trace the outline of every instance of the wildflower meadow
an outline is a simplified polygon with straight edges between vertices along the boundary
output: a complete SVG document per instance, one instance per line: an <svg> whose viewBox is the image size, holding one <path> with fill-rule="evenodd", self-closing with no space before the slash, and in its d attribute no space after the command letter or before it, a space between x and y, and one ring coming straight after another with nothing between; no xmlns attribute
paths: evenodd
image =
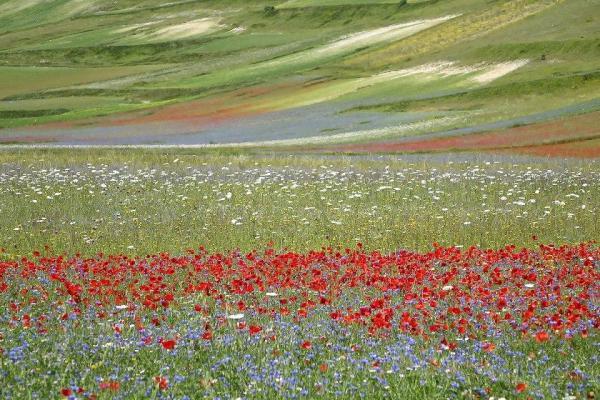
<svg viewBox="0 0 600 400"><path fill-rule="evenodd" d="M546 165L477 160L419 164L391 159L326 159L319 157L270 157L260 159L229 156L140 153L130 162L117 153L106 153L98 164L87 163L85 154L62 159L59 151L49 162L46 153L26 153L27 163L6 156L0 174L2 197L2 252L0 256L0 366L2 398L59 398L82 399L143 398L172 399L213 398L562 398L595 398L599 388L598 348L600 269L598 239L599 175L595 164Z"/></svg>

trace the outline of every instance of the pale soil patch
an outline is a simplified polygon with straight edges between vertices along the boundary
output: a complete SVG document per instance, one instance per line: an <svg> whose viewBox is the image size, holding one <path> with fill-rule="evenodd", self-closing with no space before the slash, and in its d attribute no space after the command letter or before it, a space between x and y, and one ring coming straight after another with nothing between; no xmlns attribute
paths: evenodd
<svg viewBox="0 0 600 400"><path fill-rule="evenodd" d="M471 79L476 82L482 84L489 83L522 67L528 63L529 59L523 59L495 64L480 63L472 65L458 65L454 62L450 61L442 61L435 63L426 64L401 70L394 71L390 71L368 78L364 78L368 84L377 83L388 80L408 76L420 74L433 74L445 77L465 74L483 72L476 75Z"/></svg>
<svg viewBox="0 0 600 400"><path fill-rule="evenodd" d="M419 20L398 24L388 26L372 30L355 33L337 40L314 51L313 55L324 55L335 54L386 41L398 39L412 35L418 32L429 28L456 17L458 15L450 15L448 16L426 20Z"/></svg>
<svg viewBox="0 0 600 400"><path fill-rule="evenodd" d="M44 0L10 0L5 3L0 5L0 15L4 14L8 15L16 13L44 2Z"/></svg>
<svg viewBox="0 0 600 400"><path fill-rule="evenodd" d="M350 52L360 48L369 46L384 42L405 38L454 18L459 15L449 15L443 17L425 20L417 20L406 23L396 24L366 31L359 32L344 36L334 41L317 48L297 53L268 62L266 66L301 62L333 56Z"/></svg>
<svg viewBox="0 0 600 400"><path fill-rule="evenodd" d="M117 33L126 33L140 29L150 26L155 25L161 21L155 21L153 22L149 22L137 24L132 25L121 28L118 29L113 32Z"/></svg>
<svg viewBox="0 0 600 400"><path fill-rule="evenodd" d="M64 11L68 15L73 15L88 10L93 9L96 1L88 0L73 0L61 7L61 11Z"/></svg>
<svg viewBox="0 0 600 400"><path fill-rule="evenodd" d="M450 61L443 61L421 65L405 69L385 72L369 77L359 79L358 88L361 88L396 79L420 74L427 75L435 75L443 77L476 73L483 71L485 72L475 75L472 79L476 82L482 84L488 83L510 73L527 64L530 60L515 60L515 61L489 65L491 64L480 63L472 65L458 65L454 62Z"/></svg>
<svg viewBox="0 0 600 400"><path fill-rule="evenodd" d="M441 63L428 64L406 69L389 71L367 77L326 83L323 86L314 88L307 93L297 95L292 101L287 103L285 108L306 106L332 100L368 87L415 75L424 75L424 78L435 78L468 73L474 70L470 67L466 67L454 66L452 62L439 62Z"/></svg>
<svg viewBox="0 0 600 400"><path fill-rule="evenodd" d="M440 62L425 64L405 69L388 71L367 77L343 81L335 81L314 89L303 95L299 95L294 98L291 103L286 103L286 108L292 106L297 107L310 105L335 99L350 93L372 86L392 81L397 79L420 75L421 79L436 79L459 75L464 75L481 71L491 66L483 64L469 65L458 65L454 62L450 61L440 61Z"/></svg>
<svg viewBox="0 0 600 400"><path fill-rule="evenodd" d="M160 39L164 39L168 40L188 38L194 36L201 35L219 28L220 26L220 19L214 18L203 18L190 21L180 24L166 27L159 29L152 34L153 37Z"/></svg>
<svg viewBox="0 0 600 400"><path fill-rule="evenodd" d="M441 62L425 64L400 70L389 71L372 76L368 78L364 78L366 84L369 85L403 77L420 74L433 74L445 77L470 73L475 72L481 69L479 65L467 66L456 65L456 63L451 61L439 61Z"/></svg>
<svg viewBox="0 0 600 400"><path fill-rule="evenodd" d="M128 35L121 37L121 40L133 39L135 41L148 42L165 41L183 39L192 37L212 32L222 27L220 24L220 18L206 17L177 24L173 24L161 27L154 26L165 23L164 19L135 24L127 26L114 30L114 34Z"/></svg>
<svg viewBox="0 0 600 400"><path fill-rule="evenodd" d="M58 4L53 4L49 5L51 11L52 11L66 15L73 15L92 8L95 4L95 0L72 0L62 5ZM0 5L0 15L9 15L14 14L35 6L45 3L52 3L47 0L10 0Z"/></svg>
<svg viewBox="0 0 600 400"><path fill-rule="evenodd" d="M486 72L477 76L473 78L474 81L481 84L485 84L489 83L506 75L522 67L530 61L526 59L521 59L523 60L518 60L496 64L486 68Z"/></svg>

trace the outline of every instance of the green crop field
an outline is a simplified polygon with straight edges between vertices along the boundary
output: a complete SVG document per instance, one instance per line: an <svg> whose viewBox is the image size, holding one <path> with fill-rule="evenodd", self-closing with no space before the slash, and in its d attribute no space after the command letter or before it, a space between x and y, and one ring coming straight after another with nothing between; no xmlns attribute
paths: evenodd
<svg viewBox="0 0 600 400"><path fill-rule="evenodd" d="M486 2L482 0L412 1L198 1L157 2L52 0L48 1L8 2L0 10L0 110L6 110L0 116L0 142L7 144L26 142L65 144L136 144L249 146L282 145L299 149L325 144L403 141L407 135L450 134L458 128L477 134L491 129L563 119L598 110L599 21L600 5L594 0L527 0ZM285 129L275 121L292 120L304 112L312 123L299 125L297 130ZM584 140L573 131L573 140Z"/></svg>

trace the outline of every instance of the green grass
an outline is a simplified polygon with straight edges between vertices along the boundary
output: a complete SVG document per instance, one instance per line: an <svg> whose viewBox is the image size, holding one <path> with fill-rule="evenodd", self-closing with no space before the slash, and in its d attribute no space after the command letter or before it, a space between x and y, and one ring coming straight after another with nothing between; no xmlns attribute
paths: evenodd
<svg viewBox="0 0 600 400"><path fill-rule="evenodd" d="M66 86L75 85L111 79L144 72L152 69L152 67L138 66L133 67L114 67L80 68L38 67L0 67L0 99L19 94L42 91Z"/></svg>
<svg viewBox="0 0 600 400"><path fill-rule="evenodd" d="M19 255L48 243L56 252L132 252L127 246L134 246L136 254L178 250L203 244L216 251L238 248L245 250L260 247L272 239L280 247L304 250L330 244L347 246L360 241L374 249L391 250L399 248L427 249L434 240L444 244L476 245L498 247L508 243L532 245L530 236L535 233L545 242L574 242L600 238L600 227L593 215L598 212L600 194L594 176L598 176L598 165L594 163L574 168L582 174L576 179L565 179L576 172L564 172L551 164L530 167L555 170L556 180L543 178L525 179L526 166L503 164L480 165L483 171L505 170L507 177L487 180L484 172L477 173L478 179L468 179L472 165L448 165L424 162L414 165L398 162L387 163L348 158L329 161L318 158L230 156L199 152L139 151L134 152L98 150L73 153L68 151L1 151L0 160L6 173L17 168L28 179L3 182L0 232L3 246L12 254ZM293 171L306 171L293 179L299 187L280 182L253 183L268 169L283 176L293 175ZM154 168L166 173L165 177L109 180L111 170L140 174ZM80 183L48 177L41 170L49 171L56 168L82 172ZM353 171L352 177L337 182L333 178L319 179L319 172ZM214 170L215 176L206 180L192 177L196 168L199 176ZM258 169L246 179L240 178L246 169ZM455 174L457 181L447 178L436 178L444 173ZM528 202L522 206L511 204L521 198ZM394 173L403 171L407 178L398 179ZM571 193L579 193L577 200L564 197ZM567 201L565 206L556 206L553 201ZM585 181L589 185L583 193L579 188ZM100 181L107 183L107 188L98 187ZM34 187L41 188L41 194L36 194ZM63 171L68 177L75 172ZM385 172L388 164L393 172ZM85 167L92 160L94 167ZM464 193L474 194L465 199ZM239 225L230 221L239 219ZM105 172L92 173L91 169Z"/></svg>
<svg viewBox="0 0 600 400"><path fill-rule="evenodd" d="M125 103L119 103L104 105L95 104L95 107L89 107L82 109L62 109L62 113L45 112L48 110L23 111L25 110L15 110L7 111L15 117L4 119L0 119L0 128L16 128L31 125L44 123L77 121L80 125L86 125L82 121L104 116L108 116L125 112L149 112L147 110L152 108L159 104L169 104L165 102L145 103ZM36 113L39 114L34 117L30 116ZM35 132L32 136L36 136Z"/></svg>
<svg viewBox="0 0 600 400"><path fill-rule="evenodd" d="M12 100L0 101L0 111L17 111L21 110L28 111L33 111L43 109L55 109L59 107L65 107L72 110L77 109L82 109L97 106L103 106L115 103L126 102L124 98L105 96L107 97L95 96L80 96L58 97L49 97L51 98L16 100Z"/></svg>
<svg viewBox="0 0 600 400"><path fill-rule="evenodd" d="M355 108L354 110L370 110L387 112L462 111L476 113L471 121L488 122L541 112L597 98L597 94L600 89L600 75L597 71L592 73L558 76L546 79L500 83L476 89L464 90L448 94L415 99L410 99Z"/></svg>
<svg viewBox="0 0 600 400"><path fill-rule="evenodd" d="M39 117L51 115L59 115L68 112L68 109L40 109L36 110L0 110L0 119L28 118L35 117Z"/></svg>
<svg viewBox="0 0 600 400"><path fill-rule="evenodd" d="M400 2L397 0L380 0L372 1L368 2L364 0L325 0L321 1L315 0L289 0L280 5L277 6L278 9L292 8L315 7L342 6L358 5L373 4L397 4Z"/></svg>

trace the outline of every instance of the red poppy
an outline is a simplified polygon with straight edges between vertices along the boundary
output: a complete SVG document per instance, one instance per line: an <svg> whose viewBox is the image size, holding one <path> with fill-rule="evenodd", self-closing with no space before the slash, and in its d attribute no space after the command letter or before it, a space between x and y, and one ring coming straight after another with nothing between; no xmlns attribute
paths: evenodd
<svg viewBox="0 0 600 400"><path fill-rule="evenodd" d="M542 343L548 341L549 339L549 335L547 332L541 331L535 335L535 339L538 343Z"/></svg>
<svg viewBox="0 0 600 400"><path fill-rule="evenodd" d="M157 385L160 390L164 390L168 389L169 383L167 378L160 376L155 376L154 379L155 384Z"/></svg>
<svg viewBox="0 0 600 400"><path fill-rule="evenodd" d="M262 327L261 327L257 325L250 325L249 328L249 334L251 335L255 335L259 333L263 330Z"/></svg>
<svg viewBox="0 0 600 400"><path fill-rule="evenodd" d="M496 344L487 342L482 345L484 351L492 353L496 348Z"/></svg>
<svg viewBox="0 0 600 400"><path fill-rule="evenodd" d="M167 350L172 350L175 348L176 342L174 339L166 340L161 339L160 342L163 348Z"/></svg>
<svg viewBox="0 0 600 400"><path fill-rule="evenodd" d="M100 382L99 387L102 390L108 390L116 392L120 390L120 384L118 381L112 380L107 380L109 381L104 381Z"/></svg>

